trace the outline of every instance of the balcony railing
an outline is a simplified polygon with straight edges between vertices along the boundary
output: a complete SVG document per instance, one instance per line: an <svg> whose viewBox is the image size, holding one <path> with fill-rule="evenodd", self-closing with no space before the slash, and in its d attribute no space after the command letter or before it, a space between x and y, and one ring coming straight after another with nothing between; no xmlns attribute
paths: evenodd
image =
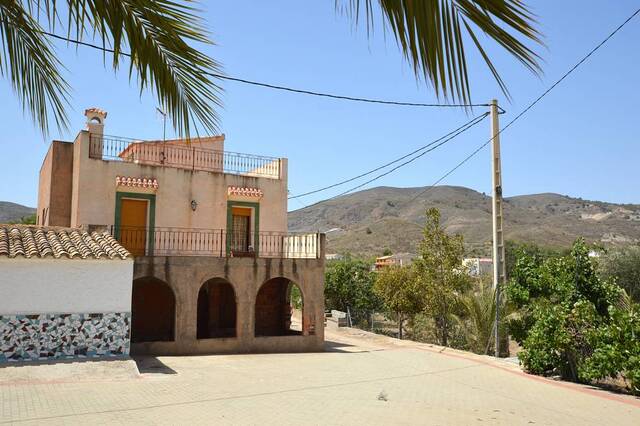
<svg viewBox="0 0 640 426"><path fill-rule="evenodd" d="M112 226L109 231L117 240L135 256L198 256L221 257L245 257L303 259L321 258L320 234L310 233L252 232L247 233L229 232L223 229L157 228L152 229L132 227Z"/></svg>
<svg viewBox="0 0 640 426"><path fill-rule="evenodd" d="M171 141L165 142L157 141L151 142L137 141L116 137L91 134L90 137L89 158L128 162L146 165L172 167L193 170L217 172L278 179L280 175L280 159L278 158L200 148L196 146L179 145Z"/></svg>

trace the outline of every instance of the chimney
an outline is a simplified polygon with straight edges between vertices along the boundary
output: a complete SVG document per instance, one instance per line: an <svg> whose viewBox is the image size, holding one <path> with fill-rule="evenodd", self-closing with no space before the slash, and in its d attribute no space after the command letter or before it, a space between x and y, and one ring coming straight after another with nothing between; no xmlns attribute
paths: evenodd
<svg viewBox="0 0 640 426"><path fill-rule="evenodd" d="M87 118L86 129L92 134L102 135L104 128L104 122L107 116L107 112L95 107L86 109L84 114Z"/></svg>

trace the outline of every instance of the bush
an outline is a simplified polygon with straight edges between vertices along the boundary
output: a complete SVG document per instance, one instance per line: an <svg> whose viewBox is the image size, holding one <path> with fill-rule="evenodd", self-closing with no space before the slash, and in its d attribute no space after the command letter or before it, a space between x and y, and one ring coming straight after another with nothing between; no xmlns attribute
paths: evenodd
<svg viewBox="0 0 640 426"><path fill-rule="evenodd" d="M346 312L349 309L355 322L359 321L361 317L366 317L366 313L377 310L381 304L379 300L373 291L373 285L375 276L370 269L370 262L363 260L353 260L349 258L333 262L328 264L325 272L325 303L327 309L334 309Z"/></svg>
<svg viewBox="0 0 640 426"><path fill-rule="evenodd" d="M631 247L616 248L611 250L599 259L599 272L604 279L615 279L617 284L626 290L626 291L636 303L640 302L640 246L629 246Z"/></svg>
<svg viewBox="0 0 640 426"><path fill-rule="evenodd" d="M597 329L591 334L590 341L594 351L581 367L579 373L581 379L586 381L599 380L609 377L616 378L620 373L627 381L629 387L633 393L640 394L640 313L634 308L627 310L611 307L610 314L612 321Z"/></svg>
<svg viewBox="0 0 640 426"><path fill-rule="evenodd" d="M507 323L511 334L524 348L519 355L525 369L536 374L557 374L574 381L591 381L622 374L629 381L631 389L637 392L640 381L640 344L637 337L640 332L640 319L635 305L611 279L603 279L597 274L595 261L587 255L589 251L583 240L579 239L568 256L544 257L537 255L522 254L516 261L513 276L506 289L509 301L519 309L519 315Z"/></svg>

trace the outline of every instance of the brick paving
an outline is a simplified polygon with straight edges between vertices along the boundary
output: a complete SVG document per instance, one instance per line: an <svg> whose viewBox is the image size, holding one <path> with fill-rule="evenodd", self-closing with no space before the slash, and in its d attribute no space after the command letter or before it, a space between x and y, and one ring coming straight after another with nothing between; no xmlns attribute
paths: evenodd
<svg viewBox="0 0 640 426"><path fill-rule="evenodd" d="M523 374L514 364L432 346L395 340L350 329L327 329L327 352L321 353L147 358L140 360L141 376L127 373L126 363L83 363L83 375L73 374L65 375L65 370L77 372L77 365L27 367L24 374L14 368L0 368L0 424L258 424L412 424L444 425L495 424L516 425L523 424L602 425L640 425L640 399L567 383L557 382Z"/></svg>

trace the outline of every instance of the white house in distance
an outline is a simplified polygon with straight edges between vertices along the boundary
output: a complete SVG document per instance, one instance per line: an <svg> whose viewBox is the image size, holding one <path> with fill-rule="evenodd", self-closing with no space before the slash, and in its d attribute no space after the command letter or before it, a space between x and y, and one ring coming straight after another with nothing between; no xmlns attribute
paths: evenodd
<svg viewBox="0 0 640 426"><path fill-rule="evenodd" d="M493 263L492 258L463 258L463 264L467 269L468 275L476 277L491 274L493 270Z"/></svg>
<svg viewBox="0 0 640 426"><path fill-rule="evenodd" d="M125 356L129 355L130 341L131 305L133 258L109 233L89 233L79 229L13 225L0 225L0 363L14 361Z"/></svg>

